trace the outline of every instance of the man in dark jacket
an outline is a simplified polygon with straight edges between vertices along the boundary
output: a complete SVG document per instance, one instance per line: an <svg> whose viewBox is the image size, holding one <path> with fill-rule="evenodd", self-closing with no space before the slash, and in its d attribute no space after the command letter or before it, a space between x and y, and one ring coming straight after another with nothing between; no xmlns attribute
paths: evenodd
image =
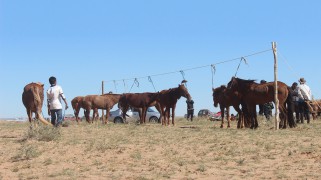
<svg viewBox="0 0 321 180"><path fill-rule="evenodd" d="M191 118L191 121L193 121L194 111L194 106L193 108L194 101L192 100L186 100L187 106L187 117L186 117L188 121L189 117Z"/></svg>

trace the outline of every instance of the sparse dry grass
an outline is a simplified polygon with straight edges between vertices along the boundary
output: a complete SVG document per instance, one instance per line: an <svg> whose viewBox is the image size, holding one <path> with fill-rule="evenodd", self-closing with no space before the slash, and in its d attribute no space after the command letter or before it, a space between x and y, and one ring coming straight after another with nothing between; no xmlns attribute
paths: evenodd
<svg viewBox="0 0 321 180"><path fill-rule="evenodd" d="M236 129L236 123L232 121L232 128L220 128L220 121L213 122L203 119L197 119L192 122L177 118L176 126L164 127L158 124L137 125L133 124L110 124L106 126L96 123L89 125L85 122L78 125L72 122L58 130L54 128L41 127L30 131L28 123L0 122L0 179L143 179L274 179L321 179L321 142L319 137L321 125L320 119L308 124L299 124L297 128L273 131L273 123L260 118L260 126L257 130L243 129Z"/></svg>

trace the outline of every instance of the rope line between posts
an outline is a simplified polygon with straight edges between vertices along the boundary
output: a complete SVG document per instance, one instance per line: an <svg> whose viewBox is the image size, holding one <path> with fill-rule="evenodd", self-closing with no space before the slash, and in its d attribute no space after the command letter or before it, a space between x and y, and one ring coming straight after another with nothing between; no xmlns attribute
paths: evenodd
<svg viewBox="0 0 321 180"><path fill-rule="evenodd" d="M238 60L240 60L240 58L245 60L245 58L252 56L259 55L257 54L262 54L267 52L272 51L271 47L270 49L268 49L254 53L247 55L236 58L231 59L222 61L208 65L206 65L190 68L185 69L177 71L168 72L157 74L152 75L144 76L133 78L122 79L116 80L108 80L103 82L109 82L116 81L114 82L121 81L134 80L134 83L132 84L135 84L135 82L138 82L138 79L142 79L144 78L160 76L172 74L179 73L181 73L184 79L184 72L192 70L194 70L209 67L213 66L230 62ZM138 84L137 88L139 86L139 82ZM133 88L133 85L132 86Z"/></svg>
<svg viewBox="0 0 321 180"><path fill-rule="evenodd" d="M156 88L155 87L152 79L151 76L148 76L148 80L152 85L154 89L155 93L156 92Z"/></svg>

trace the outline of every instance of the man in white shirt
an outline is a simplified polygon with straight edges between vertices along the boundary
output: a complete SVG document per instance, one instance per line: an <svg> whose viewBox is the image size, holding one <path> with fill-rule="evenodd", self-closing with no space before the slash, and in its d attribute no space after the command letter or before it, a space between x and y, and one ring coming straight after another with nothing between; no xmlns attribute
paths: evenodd
<svg viewBox="0 0 321 180"><path fill-rule="evenodd" d="M48 114L51 115L51 122L54 126L58 127L61 126L63 119L62 114L62 110L61 97L65 103L65 109L69 108L66 100L66 97L64 96L62 88L58 85L57 84L56 78L52 76L52 77L49 78L50 87L47 91L47 98Z"/></svg>
<svg viewBox="0 0 321 180"><path fill-rule="evenodd" d="M309 86L307 84L306 86L306 81L304 78L300 78L299 81L300 85L297 88L298 95L299 101L298 99L300 114L300 119L302 124L304 121L303 116L303 114L306 120L307 118L307 123L310 123L310 115L309 108L307 102L308 101L312 100L312 94Z"/></svg>

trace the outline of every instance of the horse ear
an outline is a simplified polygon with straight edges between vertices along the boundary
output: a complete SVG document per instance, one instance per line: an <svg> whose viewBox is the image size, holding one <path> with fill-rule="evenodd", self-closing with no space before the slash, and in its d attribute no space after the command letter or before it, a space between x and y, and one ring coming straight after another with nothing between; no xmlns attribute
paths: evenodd
<svg viewBox="0 0 321 180"><path fill-rule="evenodd" d="M213 87L212 90L213 93L215 91Z"/></svg>
<svg viewBox="0 0 321 180"><path fill-rule="evenodd" d="M183 79L185 80L182 80L181 84L183 84L187 82L187 80Z"/></svg>

